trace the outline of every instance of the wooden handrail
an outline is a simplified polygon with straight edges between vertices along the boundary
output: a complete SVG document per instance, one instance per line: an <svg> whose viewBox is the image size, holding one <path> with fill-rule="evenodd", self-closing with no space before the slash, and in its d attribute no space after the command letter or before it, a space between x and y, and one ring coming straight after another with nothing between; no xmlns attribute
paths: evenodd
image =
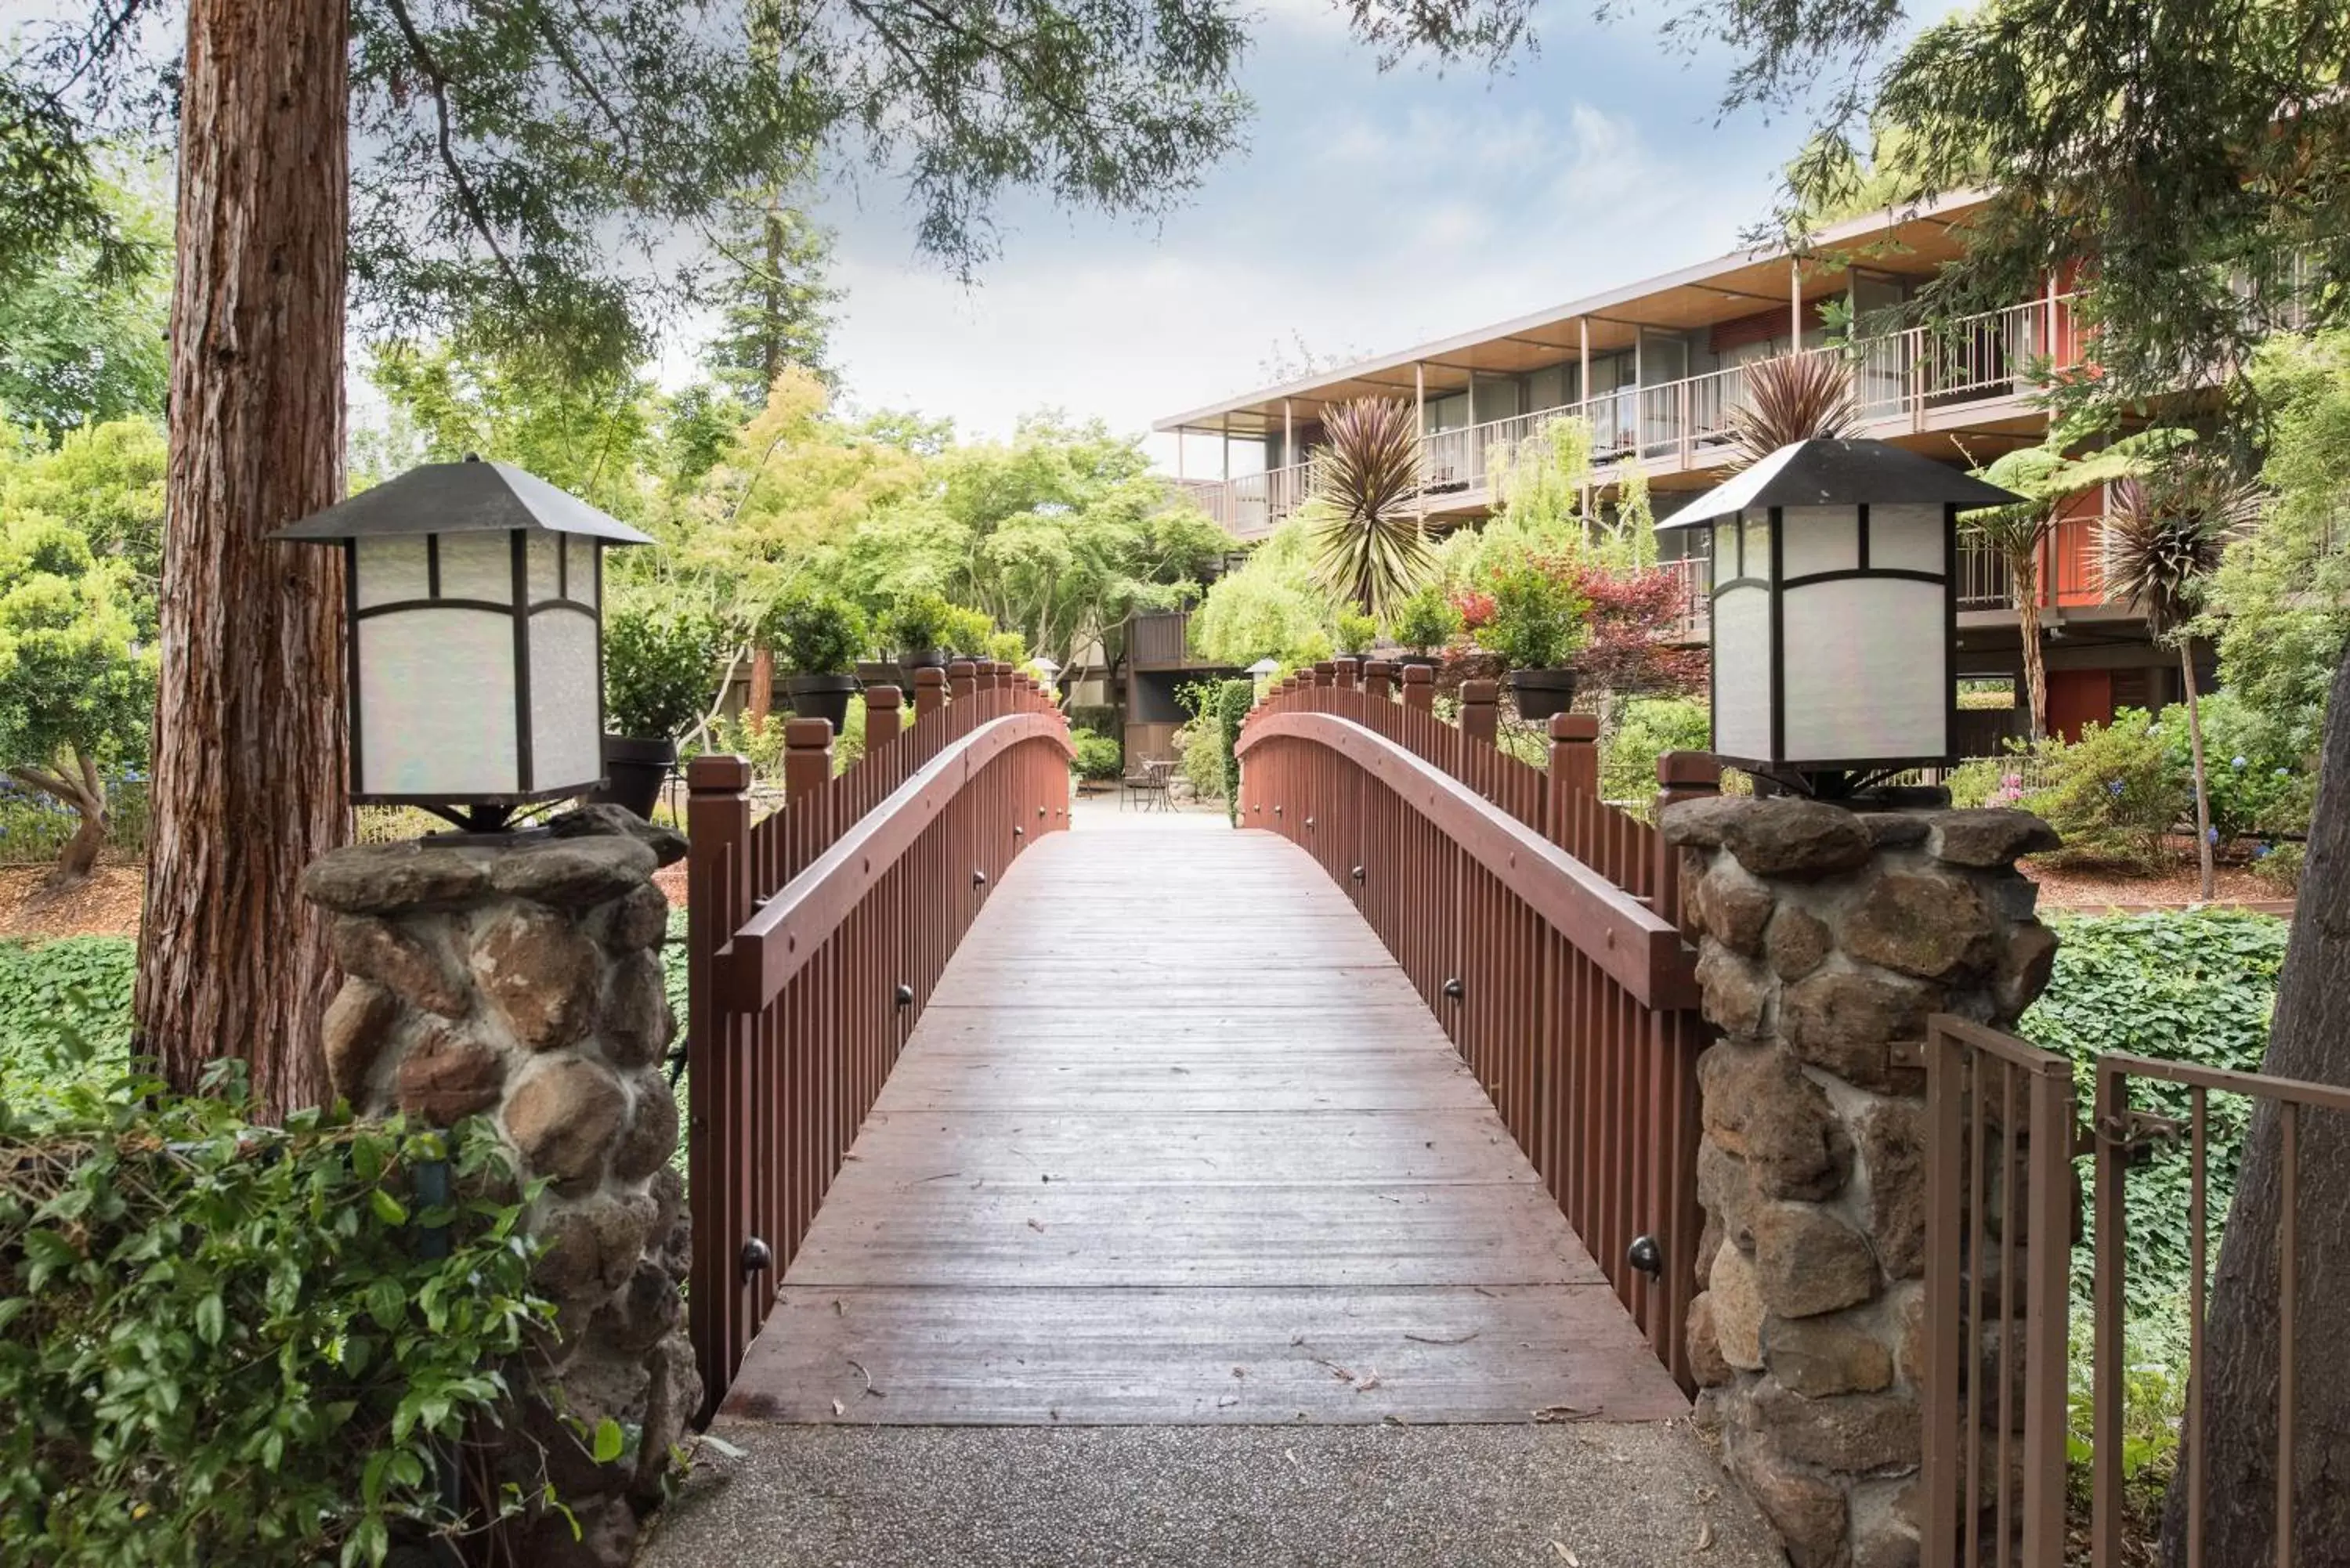
<svg viewBox="0 0 2350 1568"><path fill-rule="evenodd" d="M767 1006L941 813L971 777L996 757L1026 742L1047 739L1075 759L1065 724L1055 711L1014 712L983 723L950 744L862 817L746 919L715 958L716 994L722 1007L735 1012L757 1012Z"/></svg>
<svg viewBox="0 0 2350 1568"><path fill-rule="evenodd" d="M1644 1006L1654 1009L1694 1008L1699 1001L1694 953L1670 921L1433 764L1362 724L1323 711L1262 711L1245 727L1235 746L1242 757L1264 741L1284 737L1321 743L1381 780L1420 816L1494 875Z"/></svg>

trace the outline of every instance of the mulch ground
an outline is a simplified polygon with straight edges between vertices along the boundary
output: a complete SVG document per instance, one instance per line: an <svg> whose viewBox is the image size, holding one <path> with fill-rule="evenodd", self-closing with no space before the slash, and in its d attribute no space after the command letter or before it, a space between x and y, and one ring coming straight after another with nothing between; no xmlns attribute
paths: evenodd
<svg viewBox="0 0 2350 1568"><path fill-rule="evenodd" d="M2040 885L2039 905L2043 909L2100 910L2108 909L2184 908L2199 901L2199 878L2189 839L2176 840L2167 865L2157 872L2092 867L2054 867L2020 861L2018 868ZM2216 868L2216 905L2239 905L2278 913L2289 909L2292 898L2243 867L2223 863Z"/></svg>
<svg viewBox="0 0 2350 1568"><path fill-rule="evenodd" d="M46 866L0 867L0 938L45 940L71 936L96 935L135 936L139 928L143 889L143 867L136 863L102 863L88 884L44 904L36 899L50 873Z"/></svg>

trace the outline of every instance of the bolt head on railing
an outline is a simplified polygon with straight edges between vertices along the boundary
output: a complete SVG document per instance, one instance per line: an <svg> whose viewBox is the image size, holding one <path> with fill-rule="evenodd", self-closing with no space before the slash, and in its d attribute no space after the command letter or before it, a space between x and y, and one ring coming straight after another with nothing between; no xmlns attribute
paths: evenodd
<svg viewBox="0 0 2350 1568"><path fill-rule="evenodd" d="M896 986L894 992L895 1005L900 1008L911 1006L915 1000L915 990L910 983L900 981Z"/></svg>
<svg viewBox="0 0 2350 1568"><path fill-rule="evenodd" d="M1661 1246L1654 1236L1644 1234L1634 1239L1627 1249L1627 1261L1631 1267L1652 1279L1660 1277L1663 1272L1664 1261Z"/></svg>
<svg viewBox="0 0 2350 1568"><path fill-rule="evenodd" d="M1459 1000L1464 995L1464 988L1461 981L1458 976L1446 978L1441 988L1441 992L1447 999Z"/></svg>
<svg viewBox="0 0 2350 1568"><path fill-rule="evenodd" d="M1315 820L1313 816L1309 815L1305 820L1304 826L1310 830L1315 826Z"/></svg>
<svg viewBox="0 0 2350 1568"><path fill-rule="evenodd" d="M742 1277L746 1281L771 1269L774 1262L772 1250L763 1239L754 1236L744 1241L740 1251L740 1266Z"/></svg>
<svg viewBox="0 0 2350 1568"><path fill-rule="evenodd" d="M1024 827L1015 823L1012 828L1013 836L1016 838L1024 837Z"/></svg>
<svg viewBox="0 0 2350 1568"><path fill-rule="evenodd" d="M972 882L974 887L985 886L987 880L987 876L983 869L974 868L972 875Z"/></svg>
<svg viewBox="0 0 2350 1568"><path fill-rule="evenodd" d="M1366 876L1366 867L1360 864L1356 864L1351 870L1351 877L1355 882L1359 883L1364 882Z"/></svg>

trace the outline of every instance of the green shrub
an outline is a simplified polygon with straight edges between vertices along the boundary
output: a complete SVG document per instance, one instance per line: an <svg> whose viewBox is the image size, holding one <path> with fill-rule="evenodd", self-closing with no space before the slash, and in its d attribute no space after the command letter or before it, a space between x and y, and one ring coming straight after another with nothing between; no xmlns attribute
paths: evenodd
<svg viewBox="0 0 2350 1568"><path fill-rule="evenodd" d="M973 659L985 656L989 639L994 633L994 621L983 612L962 607L953 607L942 633L941 646L958 658Z"/></svg>
<svg viewBox="0 0 2350 1568"><path fill-rule="evenodd" d="M660 612L624 607L608 612L603 621L607 725L612 733L640 739L676 738L694 725L712 704L730 642L715 618L697 611Z"/></svg>
<svg viewBox="0 0 2350 1568"><path fill-rule="evenodd" d="M937 592L910 594L896 601L879 621L879 635L894 652L901 655L941 649L956 613L956 607Z"/></svg>
<svg viewBox="0 0 2350 1568"><path fill-rule="evenodd" d="M1624 703L1607 740L1601 759L1600 787L1603 798L1647 806L1658 791L1656 764L1659 756L1669 751L1706 751L1711 745L1710 705L1702 700L1676 698L1635 699Z"/></svg>
<svg viewBox="0 0 2350 1568"><path fill-rule="evenodd" d="M1969 759L1944 778L1954 807L1970 809L1988 806L2003 807L2017 805L2024 796L2023 782L2017 761L2012 755Z"/></svg>
<svg viewBox="0 0 2350 1568"><path fill-rule="evenodd" d="M1493 600L1493 614L1475 633L1479 645L1501 658L1511 670L1541 670L1560 667L1589 639L1588 602L1572 583L1533 564L1514 564L1496 569L1483 586Z"/></svg>
<svg viewBox="0 0 2350 1568"><path fill-rule="evenodd" d="M2256 833L2275 836L2305 833L2314 804L2314 777L2287 748L2278 726L2228 692L2206 695L2199 705L2204 745L2210 822L2222 844ZM2192 753L2187 711L2183 704L2164 708L2158 721L2174 771L2192 783Z"/></svg>
<svg viewBox="0 0 2350 1568"><path fill-rule="evenodd" d="M2251 870L2271 889L2281 897L2293 897L2298 893L2305 864L2305 845L2296 842L2283 842L2255 846Z"/></svg>
<svg viewBox="0 0 2350 1568"><path fill-rule="evenodd" d="M1347 610L1336 617L1334 641L1337 651L1342 655L1359 658L1369 654L1376 645L1379 633L1378 621L1370 616Z"/></svg>
<svg viewBox="0 0 2350 1568"><path fill-rule="evenodd" d="M2069 743L2058 737L2044 738L2031 749L2045 782L2020 802L2022 808L2041 815L2064 837L2064 849L2043 857L2053 863L2104 863L2147 866L2159 861L2162 837L2191 805L2191 783L2175 765L2166 737L2143 710L2122 709L2110 725L2085 724L2079 741Z"/></svg>
<svg viewBox="0 0 2350 1568"><path fill-rule="evenodd" d="M12 1560L56 1565L370 1563L442 1528L473 1528L541 1494L544 1481L509 1485L464 1521L450 1520L440 1499L435 1456L504 1418L521 1389L526 1338L554 1315L529 1287L535 1249L516 1231L522 1208L495 1130L479 1121L447 1134L301 1112L279 1130L246 1122L231 1080L213 1097L175 1097L156 1082L118 1079L104 1090L71 1090L64 1118L43 1133L0 1119L0 1531ZM608 1422L593 1438L598 1451L620 1451L625 1435ZM434 1173L446 1171L457 1200L434 1196ZM426 1257L428 1233L446 1252Z"/></svg>
<svg viewBox="0 0 2350 1568"><path fill-rule="evenodd" d="M2050 986L2018 1027L2024 1036L2074 1061L2084 1106L2095 1093L2091 1062L2100 1053L2126 1052L2231 1070L2258 1071L2265 1053L2276 983L2287 940L2287 923L2266 916L2209 910L2127 916L2061 918L2052 920L2062 940ZM2189 1253L2189 1152L2183 1142L2159 1145L2128 1174L2126 1275L2133 1311L2159 1314L2184 1293ZM2236 1178L2251 1105L2237 1096L2209 1096L2209 1209L2213 1257ZM2190 1112L2189 1089L2139 1079L2132 1084L2135 1106L2183 1119Z"/></svg>
<svg viewBox="0 0 2350 1568"><path fill-rule="evenodd" d="M62 939L40 944L0 943L0 1107L12 1107L20 1118L43 1120L55 1114L63 1094L73 1085L104 1082L120 1074L128 1056L136 948L130 938L96 936Z"/></svg>
<svg viewBox="0 0 2350 1568"><path fill-rule="evenodd" d="M1078 728L1071 731L1071 741L1076 753L1075 770L1082 779L1097 782L1117 780L1123 770L1122 744L1116 737L1087 729Z"/></svg>
<svg viewBox="0 0 2350 1568"><path fill-rule="evenodd" d="M868 630L862 612L847 600L828 592L802 588L785 594L769 607L760 625L761 641L775 649L785 666L795 674L812 676L850 674L867 644Z"/></svg>
<svg viewBox="0 0 2350 1568"><path fill-rule="evenodd" d="M1240 729L1255 701L1254 681L1244 678L1191 682L1178 690L1178 701L1192 717L1180 735L1181 770L1198 799L1225 801L1229 818L1237 826L1240 770L1235 748Z"/></svg>
<svg viewBox="0 0 2350 1568"><path fill-rule="evenodd" d="M1018 667L1028 662L1029 653L1024 636L1015 631L1000 631L993 633L987 638L983 652L986 658Z"/></svg>
<svg viewBox="0 0 2350 1568"><path fill-rule="evenodd" d="M1463 621L1460 611L1438 584L1429 584L1403 599L1393 611L1391 632L1400 646L1413 652L1426 656L1443 647L1461 631Z"/></svg>

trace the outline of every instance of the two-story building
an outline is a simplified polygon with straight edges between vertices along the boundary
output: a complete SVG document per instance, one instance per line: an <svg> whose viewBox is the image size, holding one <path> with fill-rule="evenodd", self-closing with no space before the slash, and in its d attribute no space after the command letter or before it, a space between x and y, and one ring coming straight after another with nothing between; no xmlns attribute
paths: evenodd
<svg viewBox="0 0 2350 1568"><path fill-rule="evenodd" d="M1801 254L1788 249L1744 250L1543 310L1168 416L1154 428L1178 435L1179 483L1242 541L1259 539L1304 501L1325 414L1358 397L1399 399L1414 406L1423 437L1424 516L1437 529L1480 521L1496 505L1495 479L1517 444L1545 421L1572 414L1593 431L1595 502L1604 507L1628 473L1643 474L1659 510L1724 478L1732 454L1729 419L1752 364L1794 351L1838 348L1852 366L1862 435L1893 441L1954 463L1977 464L2044 437L2049 416L2035 403L2033 372L2081 364L2085 343L2060 281L1995 311L1937 328L1903 325L1905 305L1960 252L1960 232L1984 198L1960 194L1930 205L1853 219L1825 229ZM2159 705L2177 697L2175 660L2147 642L2142 617L2106 599L2099 574L2101 495L2075 497L2050 541L2041 572L2052 727L2070 732L2124 705ZM2004 564L1984 545L1961 548L1961 645L1965 675L2012 679L2020 669L2020 645ZM1685 618L1665 634L1703 640L1710 564L1696 554L1667 562L1687 583ZM1704 529L1664 544L1669 555L1704 548ZM1180 628L1151 628L1152 648L1180 648Z"/></svg>

